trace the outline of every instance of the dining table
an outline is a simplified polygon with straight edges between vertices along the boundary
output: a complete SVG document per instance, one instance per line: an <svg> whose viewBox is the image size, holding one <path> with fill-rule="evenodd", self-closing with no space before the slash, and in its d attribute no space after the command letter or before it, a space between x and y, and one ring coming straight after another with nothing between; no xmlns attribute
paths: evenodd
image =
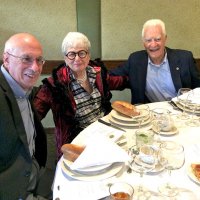
<svg viewBox="0 0 200 200"><path fill-rule="evenodd" d="M182 110L177 107L173 106L167 101L162 102L150 103L148 105L150 110L157 108L164 108L168 109L171 116L177 129L178 130L170 134L160 134L160 140L165 141L174 141L183 145L185 154L185 161L183 166L179 169L172 171L170 179L178 188L178 195L174 197L167 197L160 194L157 188L162 184L163 184L167 175L166 170L161 169L152 173L146 173L142 179L142 184L147 191L147 195L140 199L179 200L200 200L200 181L193 175L191 168L192 163L200 163L200 126L193 127L186 125L186 120L182 120L177 117ZM93 200L108 199L109 193L108 188L110 184L117 182L126 182L132 185L135 190L141 183L141 178L139 173L132 171L129 174L127 171L129 167L129 162L125 162L119 167L115 167L118 169L108 169L108 172L104 172L103 175L92 176L92 178L88 175L75 176L68 171L63 170L63 155L57 164L54 181L52 187L54 200ZM125 151L127 151L131 146L135 145L135 132L139 127L137 126L125 126L112 123L111 116L113 112L102 118L103 121L111 123L124 130L124 131L118 129L114 127L108 127L112 129L113 138L114 136L113 142ZM72 143L80 145L84 145L89 138L99 134L109 135L109 131L105 131L108 126L98 121L96 121L83 131L74 139ZM152 125L151 122L140 127L141 129L152 129ZM138 199L136 191L133 196L133 199Z"/></svg>

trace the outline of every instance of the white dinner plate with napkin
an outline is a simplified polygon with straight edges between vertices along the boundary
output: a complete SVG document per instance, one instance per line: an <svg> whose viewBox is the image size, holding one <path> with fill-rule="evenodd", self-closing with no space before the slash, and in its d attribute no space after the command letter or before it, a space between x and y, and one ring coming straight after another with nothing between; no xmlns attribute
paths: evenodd
<svg viewBox="0 0 200 200"><path fill-rule="evenodd" d="M130 159L126 151L120 147L114 142L108 138L102 135L94 135L96 136L90 138L90 141L88 141L86 146L84 150L81 154L74 162L70 167L71 170L77 170L89 167L101 165L111 164L120 162L122 163L126 162Z"/></svg>
<svg viewBox="0 0 200 200"><path fill-rule="evenodd" d="M187 99L189 93L193 92L192 91L199 92L200 94L200 88L197 88L193 89L194 90L185 93L180 96L179 98L184 100ZM200 99L196 99L194 98L191 103L195 103L200 104ZM177 102L178 101L177 97L175 97L171 99L173 100L171 101Z"/></svg>
<svg viewBox="0 0 200 200"><path fill-rule="evenodd" d="M70 166L74 163L73 162L68 160L64 158L63 159L63 160L65 168L66 168L74 172L75 173L77 173L85 175L95 175L103 173L111 167L112 165L111 163L103 165L97 165L89 167L81 168L77 170L71 170Z"/></svg>
<svg viewBox="0 0 200 200"><path fill-rule="evenodd" d="M123 163L116 163L112 164L112 165L109 170L106 170L101 173L97 174L84 175L84 174L77 173L74 171L73 171L66 167L64 162L62 160L61 164L61 168L64 174L76 180L84 181L88 182L93 181L97 181L104 180L113 176L120 172L125 166L125 164Z"/></svg>
<svg viewBox="0 0 200 200"><path fill-rule="evenodd" d="M84 150L80 155L74 162L69 164L63 159L62 158L61 165L62 171L67 175L75 179L80 180L87 181L102 180L110 177L115 175L117 173L125 166L125 162L127 162L130 158L126 151L124 150L120 147L114 142L105 136L101 135L94 135L94 137L91 137L86 146Z"/></svg>

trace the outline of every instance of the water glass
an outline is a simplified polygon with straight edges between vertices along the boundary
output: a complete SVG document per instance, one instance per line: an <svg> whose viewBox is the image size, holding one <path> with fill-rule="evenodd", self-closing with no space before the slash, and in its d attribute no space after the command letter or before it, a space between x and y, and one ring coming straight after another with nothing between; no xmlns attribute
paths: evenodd
<svg viewBox="0 0 200 200"><path fill-rule="evenodd" d="M141 129L135 131L135 135L136 145L138 149L145 144L153 144L154 140L154 132L151 130L139 130Z"/></svg>
<svg viewBox="0 0 200 200"><path fill-rule="evenodd" d="M112 200L132 200L132 198L134 193L134 189L130 184L123 182L115 182L117 183L110 184L109 188L110 198Z"/></svg>

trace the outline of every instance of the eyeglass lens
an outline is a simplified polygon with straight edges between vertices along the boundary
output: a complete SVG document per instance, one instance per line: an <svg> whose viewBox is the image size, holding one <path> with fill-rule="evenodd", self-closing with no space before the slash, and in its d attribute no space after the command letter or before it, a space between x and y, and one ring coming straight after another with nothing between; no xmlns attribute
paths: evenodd
<svg viewBox="0 0 200 200"><path fill-rule="evenodd" d="M20 59L22 63L29 65L33 65L32 64L34 61L35 59L38 65L43 65L45 63L45 59L42 57L34 58L30 56L18 56L11 54L7 52L10 56L12 56L16 58L19 58Z"/></svg>

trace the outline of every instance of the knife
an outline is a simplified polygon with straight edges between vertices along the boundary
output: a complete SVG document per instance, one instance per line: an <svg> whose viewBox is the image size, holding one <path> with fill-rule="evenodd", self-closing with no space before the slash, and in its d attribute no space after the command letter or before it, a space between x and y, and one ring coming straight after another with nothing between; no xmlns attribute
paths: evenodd
<svg viewBox="0 0 200 200"><path fill-rule="evenodd" d="M114 128L120 130L124 132L127 132L125 130L117 126L105 121L101 119L98 119L98 123L99 122L103 124Z"/></svg>
<svg viewBox="0 0 200 200"><path fill-rule="evenodd" d="M175 109L178 110L183 111L183 109L179 108L176 104L175 102L171 101L167 102Z"/></svg>

